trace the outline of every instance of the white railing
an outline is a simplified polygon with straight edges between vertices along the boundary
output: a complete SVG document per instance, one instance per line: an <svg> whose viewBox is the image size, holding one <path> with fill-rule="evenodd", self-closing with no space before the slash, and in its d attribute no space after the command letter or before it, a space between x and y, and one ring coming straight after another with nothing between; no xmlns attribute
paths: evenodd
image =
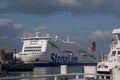
<svg viewBox="0 0 120 80"><path fill-rule="evenodd" d="M112 80L112 75L110 74L91 74L77 73L70 73L68 74L54 74L40 75L33 75L29 76L31 75L27 76L22 76L18 77L20 76L10 77L0 77L0 80L17 80L15 79L20 80L24 80L22 79L27 80L35 80L33 79L37 80L35 79L40 80L86 80L87 78L91 80L108 80ZM91 77L83 77L88 75L93 75L97 76L94 78L92 77L90 78ZM102 79L101 77L105 77L107 78ZM110 77L110 79L106 79L108 78L106 77ZM62 79L62 78L66 78L67 79ZM90 79L92 78L93 78L93 79Z"/></svg>

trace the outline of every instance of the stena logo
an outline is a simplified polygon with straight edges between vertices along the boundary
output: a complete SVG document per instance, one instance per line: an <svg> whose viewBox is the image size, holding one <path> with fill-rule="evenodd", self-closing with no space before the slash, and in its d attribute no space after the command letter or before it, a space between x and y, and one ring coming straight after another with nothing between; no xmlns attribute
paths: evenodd
<svg viewBox="0 0 120 80"><path fill-rule="evenodd" d="M54 63L59 63L63 64L68 63L78 63L78 57L67 55L69 56L58 56L57 54L53 53L51 55L51 61L49 62Z"/></svg>

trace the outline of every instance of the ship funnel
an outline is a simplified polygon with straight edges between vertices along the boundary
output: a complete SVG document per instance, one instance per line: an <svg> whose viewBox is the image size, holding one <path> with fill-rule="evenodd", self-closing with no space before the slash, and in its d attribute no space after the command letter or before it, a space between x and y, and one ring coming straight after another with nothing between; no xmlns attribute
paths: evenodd
<svg viewBox="0 0 120 80"><path fill-rule="evenodd" d="M58 36L56 35L55 37L55 41L57 41L58 40Z"/></svg>
<svg viewBox="0 0 120 80"><path fill-rule="evenodd" d="M50 34L47 34L47 37L50 37Z"/></svg>
<svg viewBox="0 0 120 80"><path fill-rule="evenodd" d="M67 41L69 44L70 40L69 35L67 38Z"/></svg>
<svg viewBox="0 0 120 80"><path fill-rule="evenodd" d="M39 37L40 32L36 32L36 37Z"/></svg>
<svg viewBox="0 0 120 80"><path fill-rule="evenodd" d="M73 44L77 42L71 42L69 36L68 36L66 41L63 40L63 43L68 43Z"/></svg>

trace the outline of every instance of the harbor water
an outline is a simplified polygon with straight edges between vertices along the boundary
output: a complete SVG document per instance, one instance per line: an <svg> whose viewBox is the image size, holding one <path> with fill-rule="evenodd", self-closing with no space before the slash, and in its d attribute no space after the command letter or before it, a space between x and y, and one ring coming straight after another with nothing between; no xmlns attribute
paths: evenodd
<svg viewBox="0 0 120 80"><path fill-rule="evenodd" d="M13 77L18 76L22 76L20 77L29 76L37 76L42 75L55 74L60 74L60 66L55 66L57 67L36 67L35 66L34 71L30 72L20 72L22 71L16 72L8 72L8 75L6 76L11 77L15 76ZM75 65L77 66L67 66L67 73L79 73L83 72L83 67L81 66ZM44 78L40 78L40 80L53 80L53 77L49 78L51 77L47 78L48 77ZM30 80L28 79L17 79L20 80ZM38 78L36 79L31 79L34 80L38 80ZM72 77L72 76L71 75L71 77Z"/></svg>

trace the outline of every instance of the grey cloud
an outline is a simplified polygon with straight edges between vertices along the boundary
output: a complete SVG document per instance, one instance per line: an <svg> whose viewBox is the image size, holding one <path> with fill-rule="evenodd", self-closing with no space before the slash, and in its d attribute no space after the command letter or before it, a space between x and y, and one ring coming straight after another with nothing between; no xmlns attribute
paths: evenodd
<svg viewBox="0 0 120 80"><path fill-rule="evenodd" d="M12 20L8 19L0 19L0 27L7 26L5 25L11 24Z"/></svg>
<svg viewBox="0 0 120 80"><path fill-rule="evenodd" d="M24 25L22 24L13 24L14 29L19 30L24 28Z"/></svg>
<svg viewBox="0 0 120 80"><path fill-rule="evenodd" d="M9 34L10 38L11 37L17 34L18 32L19 34L19 31L23 29L24 26L22 24L18 24L12 23L14 22L10 19L6 19L2 18L4 19L0 19L0 35L4 36L3 35L5 36Z"/></svg>
<svg viewBox="0 0 120 80"><path fill-rule="evenodd" d="M112 36L111 30L103 30L105 31L99 30L97 30L93 32L92 33L89 37L91 39L100 39L111 38L111 34Z"/></svg>
<svg viewBox="0 0 120 80"><path fill-rule="evenodd" d="M22 32L23 26L22 28L22 24L16 24L10 19L0 19L0 48L3 48L9 50L12 48L21 48L19 47L20 45L19 46L20 41L19 43L20 39L20 37L19 40L17 37L19 37L19 36ZM14 39L16 38L17 38L18 39Z"/></svg>
<svg viewBox="0 0 120 80"><path fill-rule="evenodd" d="M118 14L120 13L120 0L8 0L6 1L10 4L6 6L8 7L2 8L0 9L0 13L7 12L19 12L27 14L48 14L58 12L65 12L78 13L76 14L81 13L89 13L87 12L94 13L103 13Z"/></svg>

